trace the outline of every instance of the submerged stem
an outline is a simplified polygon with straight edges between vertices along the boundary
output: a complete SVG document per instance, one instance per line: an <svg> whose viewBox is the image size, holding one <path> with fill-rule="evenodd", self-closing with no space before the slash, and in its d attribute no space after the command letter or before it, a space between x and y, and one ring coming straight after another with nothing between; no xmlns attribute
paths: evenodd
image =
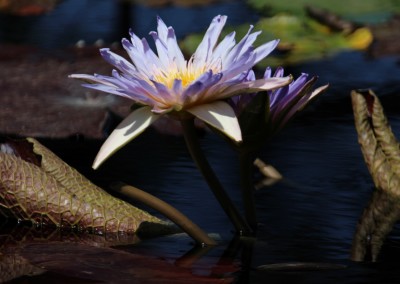
<svg viewBox="0 0 400 284"><path fill-rule="evenodd" d="M230 198L225 191L216 175L212 169L205 156L201 148L194 126L194 121L191 117L191 119L181 119L185 141L192 158L208 184L214 195L217 199L225 212L235 227L236 230L241 234L248 235L251 233L251 229L247 223L242 217Z"/></svg>
<svg viewBox="0 0 400 284"><path fill-rule="evenodd" d="M255 204L254 195L254 186L252 178L252 160L249 152L245 151L240 153L240 179L242 194L243 204L245 213L245 217L252 230L256 232L257 226L257 221Z"/></svg>
<svg viewBox="0 0 400 284"><path fill-rule="evenodd" d="M124 195L139 201L148 206L158 211L164 215L172 221L197 242L203 245L216 245L217 243L212 239L199 227L179 211L167 203L156 197L135 187L121 183L115 183L110 187L114 190Z"/></svg>

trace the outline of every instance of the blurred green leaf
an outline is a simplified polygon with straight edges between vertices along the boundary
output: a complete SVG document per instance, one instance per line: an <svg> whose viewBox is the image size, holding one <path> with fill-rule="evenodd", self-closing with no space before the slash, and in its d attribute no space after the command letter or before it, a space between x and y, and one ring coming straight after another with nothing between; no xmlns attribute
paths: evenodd
<svg viewBox="0 0 400 284"><path fill-rule="evenodd" d="M354 0L350 1L344 0L327 0L323 1L317 0L298 0L294 1L290 0L282 0L278 1L266 0L247 0L247 3L254 9L264 15L269 15L269 16L284 12L299 16L305 16L304 7L307 5L315 6L323 9L327 9L334 13L335 13L350 20L364 22L377 22L388 19L392 15L400 12L400 1L392 0Z"/></svg>
<svg viewBox="0 0 400 284"><path fill-rule="evenodd" d="M274 39L279 39L281 40L275 53L259 63L258 67L263 68L267 66L274 66L295 64L304 61L316 60L327 56L344 49L364 49L372 42L372 35L368 28L359 28L354 33L347 35L343 33L331 31L329 27L323 25L309 18L298 17L293 15L283 14L279 14L269 18L261 18L255 25L254 30L262 30L255 44L257 46ZM182 42L181 47L186 54L192 54L203 37L199 34L187 36ZM227 27L223 33L222 37L234 30L236 31L236 38L239 39L245 35L249 27L249 23L234 27Z"/></svg>

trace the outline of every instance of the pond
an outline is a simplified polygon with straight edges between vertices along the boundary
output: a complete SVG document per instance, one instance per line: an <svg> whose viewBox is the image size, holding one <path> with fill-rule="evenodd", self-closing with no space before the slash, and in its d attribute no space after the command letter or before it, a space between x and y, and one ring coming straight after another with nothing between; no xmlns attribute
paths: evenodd
<svg viewBox="0 0 400 284"><path fill-rule="evenodd" d="M134 279L143 283L157 283L157 277L168 283L203 282L212 283L220 277L235 283L360 283L398 283L400 279L398 271L399 231L396 225L386 240L376 263L350 261L350 253L357 224L372 195L373 183L362 156L355 129L350 97L350 90L372 88L379 96L388 116L394 133L400 135L399 97L400 89L400 66L396 57L369 58L361 51L344 51L328 58L286 67L285 71L297 77L301 72L319 75L318 85L330 84L329 90L313 103L264 146L258 157L279 170L285 179L271 186L263 187L256 191L257 218L260 223L256 238L238 239L230 222L208 188L189 155L183 137L164 135L150 128L118 152L96 171L91 170L92 162L103 141L79 136L62 139L38 138L42 143L91 180L106 189L113 181L122 181L147 191L176 207L218 241L217 247L196 250L192 239L184 234L147 239L140 242L115 242L113 251L105 247L105 240L79 240L77 245L68 246L72 237L60 235L54 239L66 241L65 247L46 246L46 242L33 242L23 252L32 263L46 268L47 272L11 279L8 283L41 283L45 282L70 283L124 283ZM72 44L81 39L93 42L100 38L108 42L116 41L124 32L117 26L120 11L113 1L70 1L61 2L53 12L47 15L16 20L1 16L0 40L6 42L29 43L48 50ZM202 31L215 14L228 14L232 24L240 24L245 17L247 23L258 18L241 1L228 1L206 7L195 8L151 8L138 5L131 8L129 23L139 29L134 32L142 35L153 29L155 16L159 15L180 34ZM240 204L241 196L237 153L227 146L223 139L207 131L201 138L201 144L210 163L235 203ZM23 240L21 226L8 222L0 229L1 240ZM261 174L255 173L255 180L262 180ZM194 262L188 255L200 255ZM13 268L0 266L2 272ZM46 234L36 227L37 235ZM199 19L194 26L189 19ZM188 22L179 25L177 19ZM94 249L88 249L86 244L92 244ZM186 267L182 273L177 267ZM153 215L157 213L146 207ZM267 269L256 269L266 265Z"/></svg>

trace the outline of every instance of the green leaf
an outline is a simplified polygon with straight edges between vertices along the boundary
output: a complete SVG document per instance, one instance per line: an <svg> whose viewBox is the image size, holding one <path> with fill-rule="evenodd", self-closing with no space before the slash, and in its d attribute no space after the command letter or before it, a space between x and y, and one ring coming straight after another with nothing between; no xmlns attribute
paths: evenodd
<svg viewBox="0 0 400 284"><path fill-rule="evenodd" d="M328 10L349 20L367 23L376 23L387 19L392 15L400 12L400 1L384 0L354 0L350 1L342 0L326 0L322 1L318 0L295 0L297 1L287 0L274 1L270 0L247 0L248 5L260 13L267 16L274 15L278 13L289 13L301 17L305 17L305 11L304 7L308 5Z"/></svg>

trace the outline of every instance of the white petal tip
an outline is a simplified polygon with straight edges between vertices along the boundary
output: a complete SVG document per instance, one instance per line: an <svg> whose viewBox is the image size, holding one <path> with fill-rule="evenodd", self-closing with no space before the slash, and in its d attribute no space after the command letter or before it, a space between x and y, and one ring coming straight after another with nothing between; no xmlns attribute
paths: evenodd
<svg viewBox="0 0 400 284"><path fill-rule="evenodd" d="M98 161L100 160L95 159L94 163L92 164L92 168L95 170L97 170L99 166L104 162L102 161Z"/></svg>
<svg viewBox="0 0 400 284"><path fill-rule="evenodd" d="M123 120L114 130L101 147L96 157L92 166L93 169L97 169L101 164L129 142L140 134L157 119L159 118L159 115L153 114L150 107L146 106L138 109L134 111Z"/></svg>

